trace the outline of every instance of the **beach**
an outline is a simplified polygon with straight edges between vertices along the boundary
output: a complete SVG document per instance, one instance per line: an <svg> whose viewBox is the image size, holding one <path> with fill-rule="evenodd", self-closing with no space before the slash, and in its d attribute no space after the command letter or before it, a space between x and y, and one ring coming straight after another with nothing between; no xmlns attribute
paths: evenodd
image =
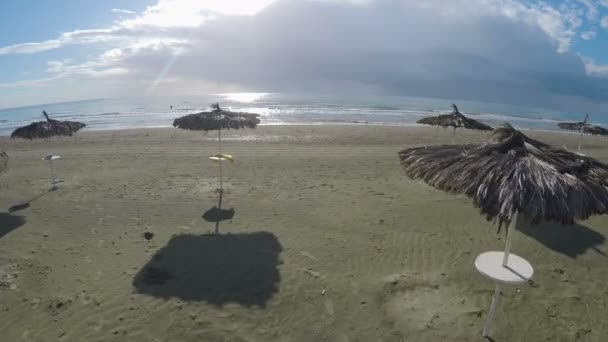
<svg viewBox="0 0 608 342"><path fill-rule="evenodd" d="M473 261L480 252L503 249L504 237L493 223L485 220L466 196L446 193L405 177L396 154L403 148L441 143L475 143L487 140L490 133L442 128L355 124L351 125L271 125L249 130L223 132L223 150L236 160L225 165L223 208L234 208L234 218L221 222L218 236L210 235L216 225L200 217L218 202L218 166L206 158L217 150L216 134L166 128L84 132L71 137L32 141L0 138L0 144L11 157L9 173L0 176L0 325L3 341L417 341L487 341L480 335L495 285L476 272ZM602 341L608 334L605 317L608 312L608 249L603 242L608 231L608 216L598 216L566 228L549 222L513 233L513 252L527 259L536 268L532 283L505 288L491 334L496 341ZM578 135L549 132L523 131L532 137L575 152ZM607 138L585 136L582 152L608 163ZM57 176L63 180L56 191L49 191L49 166L41 158L49 154L62 155L55 163Z"/></svg>

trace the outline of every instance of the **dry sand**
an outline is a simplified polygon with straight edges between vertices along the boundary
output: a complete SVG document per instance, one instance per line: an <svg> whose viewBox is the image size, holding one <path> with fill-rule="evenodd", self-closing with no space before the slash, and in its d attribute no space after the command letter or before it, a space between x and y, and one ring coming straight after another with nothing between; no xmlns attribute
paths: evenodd
<svg viewBox="0 0 608 342"><path fill-rule="evenodd" d="M485 221L466 197L442 192L403 176L396 153L404 147L451 140L451 132L437 128L354 126L263 126L254 131L228 132L224 147L237 161L226 168L225 208L234 208L234 218L220 223L221 236L204 235L215 227L200 216L217 203L217 167L205 157L216 150L215 135L169 129L81 133L77 137L36 142L0 140L0 144L11 156L9 172L0 179L0 283L0 341L32 341L478 341L494 286L475 271L472 260L481 252L504 247L494 225ZM608 266L604 237L608 232L608 217L595 217L570 228L549 224L514 234L514 252L530 260L536 271L533 284L509 288L502 298L492 335L496 341L605 341L608 331ZM56 173L64 180L57 191L48 192L48 166L39 159L49 153L61 154ZM584 153L608 162L608 140L586 136ZM536 133L531 136L574 149L578 138L567 134ZM459 130L456 141L482 141L489 134ZM144 236L145 231L155 234L149 241Z"/></svg>

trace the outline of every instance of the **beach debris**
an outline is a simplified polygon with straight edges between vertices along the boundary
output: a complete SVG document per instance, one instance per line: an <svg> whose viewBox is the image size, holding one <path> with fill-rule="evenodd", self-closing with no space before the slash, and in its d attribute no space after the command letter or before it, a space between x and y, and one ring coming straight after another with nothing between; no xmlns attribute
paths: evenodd
<svg viewBox="0 0 608 342"><path fill-rule="evenodd" d="M60 121L51 119L44 110L43 114L47 121L41 121L32 123L29 125L18 128L11 133L11 138L22 138L31 140L37 138L49 138L53 136L71 136L78 131L86 126L84 123L69 121Z"/></svg>
<svg viewBox="0 0 608 342"><path fill-rule="evenodd" d="M417 123L437 126L459 128L463 128L487 131L491 131L492 127L475 120L466 117L461 113L456 105L452 103L453 111L449 114L440 115L436 116L428 117L418 120Z"/></svg>
<svg viewBox="0 0 608 342"><path fill-rule="evenodd" d="M580 328L575 334L575 341L577 341L589 334L592 330L588 328Z"/></svg>
<svg viewBox="0 0 608 342"><path fill-rule="evenodd" d="M310 275L314 277L314 278L318 278L322 277L322 275L321 273L314 270L310 268L306 269L304 269L304 273L305 272Z"/></svg>
<svg viewBox="0 0 608 342"><path fill-rule="evenodd" d="M300 251L299 253L304 256L312 260L317 261L318 259L307 251Z"/></svg>
<svg viewBox="0 0 608 342"><path fill-rule="evenodd" d="M154 236L154 233L146 231L146 232L143 233L143 237L147 240L151 240Z"/></svg>

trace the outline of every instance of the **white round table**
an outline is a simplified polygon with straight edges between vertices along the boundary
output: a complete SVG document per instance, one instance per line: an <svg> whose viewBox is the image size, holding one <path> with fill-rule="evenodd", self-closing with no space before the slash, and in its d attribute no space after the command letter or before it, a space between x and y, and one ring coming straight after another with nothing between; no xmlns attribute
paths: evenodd
<svg viewBox="0 0 608 342"><path fill-rule="evenodd" d="M533 268L529 262L517 255L510 253L508 259L507 266L502 266L504 254L504 251L489 251L478 255L475 261L475 266L480 273L491 280L498 283L511 285L526 282L532 278L533 274Z"/></svg>
<svg viewBox="0 0 608 342"><path fill-rule="evenodd" d="M501 285L511 285L523 283L529 281L534 273L533 268L529 262L517 255L509 253L506 266L503 266L503 262L505 251L488 251L477 256L475 260L475 266L480 273L496 283L495 291L487 318L483 329L482 336L488 337L491 323L494 317L498 300L501 292Z"/></svg>

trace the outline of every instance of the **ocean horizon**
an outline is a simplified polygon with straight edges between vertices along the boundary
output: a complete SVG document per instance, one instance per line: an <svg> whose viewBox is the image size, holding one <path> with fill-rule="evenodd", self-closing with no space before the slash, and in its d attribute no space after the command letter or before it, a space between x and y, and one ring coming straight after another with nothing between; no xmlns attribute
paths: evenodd
<svg viewBox="0 0 608 342"><path fill-rule="evenodd" d="M171 127L174 118L208 109L211 103L219 102L225 109L255 113L260 115L262 125L291 124L373 124L396 125L419 125L415 122L423 117L452 112L451 104L456 103L463 114L492 126L507 122L518 128L542 130L559 131L558 122L565 121L581 121L585 114L563 112L546 109L473 101L397 96L348 97L344 96L309 94L264 93L222 93L188 97L95 99L26 106L13 108L0 109L0 136L8 136L15 129L35 121L43 120L42 111L46 110L52 119L78 121L88 124L86 130L108 130L144 128ZM599 116L590 118L592 122L606 126L608 121Z"/></svg>

